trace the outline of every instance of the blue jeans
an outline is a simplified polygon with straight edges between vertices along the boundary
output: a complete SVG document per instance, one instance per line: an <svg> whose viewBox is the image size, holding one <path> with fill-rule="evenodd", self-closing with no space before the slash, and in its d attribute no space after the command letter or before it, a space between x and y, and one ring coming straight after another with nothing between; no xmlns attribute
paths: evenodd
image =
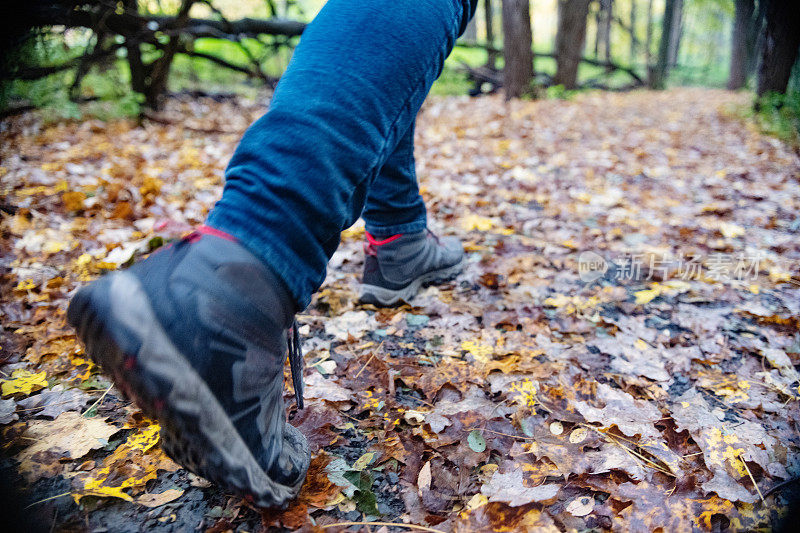
<svg viewBox="0 0 800 533"><path fill-rule="evenodd" d="M281 278L301 310L324 281L327 263L339 244L341 231L354 223L363 213L368 231L381 235L418 231L426 228L426 213L414 173L413 138L415 117L457 39L475 10L476 0L329 0L305 31L287 69L276 88L268 112L248 129L228 165L223 196L209 215L207 224L234 235Z"/></svg>

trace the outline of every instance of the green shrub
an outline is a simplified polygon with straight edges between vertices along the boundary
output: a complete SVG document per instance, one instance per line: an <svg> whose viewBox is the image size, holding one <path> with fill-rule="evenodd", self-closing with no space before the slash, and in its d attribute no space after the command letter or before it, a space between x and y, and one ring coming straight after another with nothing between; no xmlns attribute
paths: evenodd
<svg viewBox="0 0 800 533"><path fill-rule="evenodd" d="M757 100L755 107L755 118L763 131L780 139L796 147L800 147L800 91L794 90L785 94L775 93L768 93Z"/></svg>

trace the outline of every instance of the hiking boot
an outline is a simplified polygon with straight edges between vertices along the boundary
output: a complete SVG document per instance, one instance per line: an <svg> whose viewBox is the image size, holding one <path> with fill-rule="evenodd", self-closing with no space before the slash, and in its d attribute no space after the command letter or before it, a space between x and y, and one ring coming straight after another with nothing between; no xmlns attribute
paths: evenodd
<svg viewBox="0 0 800 533"><path fill-rule="evenodd" d="M70 303L67 315L91 358L112 378L118 389L133 399L146 415L161 423L162 447L174 460L196 474L263 507L283 506L298 493L311 460L307 442L300 432L286 422L283 396L283 370L288 348L298 405L302 408L302 360L293 319L294 304L280 282L256 257L224 232L203 226L186 238L155 253L126 270L110 274L79 290Z"/></svg>
<svg viewBox="0 0 800 533"><path fill-rule="evenodd" d="M441 239L427 230L415 233L399 234L379 240L367 232L367 242L364 246L365 254L365 263L360 298L361 302L384 306L394 305L402 300L408 302L419 290L423 285L447 281L458 275L463 268L464 252L460 241L452 237Z"/></svg>

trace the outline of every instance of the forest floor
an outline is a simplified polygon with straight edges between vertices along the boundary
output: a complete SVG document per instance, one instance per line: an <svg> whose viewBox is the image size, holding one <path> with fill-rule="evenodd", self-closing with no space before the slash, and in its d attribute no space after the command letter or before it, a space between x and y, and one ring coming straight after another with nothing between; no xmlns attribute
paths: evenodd
<svg viewBox="0 0 800 533"><path fill-rule="evenodd" d="M356 293L362 258L363 227L349 228L331 262L326 283L299 319L306 362L306 409L297 412L287 388L290 420L308 436L315 455L301 496L284 512L260 512L182 469L159 451L157 424L144 418L87 359L63 317L69 296L82 283L133 261L200 223L222 189L222 171L243 130L264 108L227 101L171 101L160 122L88 121L44 126L30 115L2 125L2 351L0 417L6 477L25 490L25 515L49 529L105 531L176 530L343 529L346 522L374 522L351 531L402 531L413 525L442 530L746 530L769 527L782 517L800 474L800 374L800 157L785 146L735 118L735 107L748 105L748 94L679 88L666 92L586 93L569 100L504 102L500 97L431 99L418 119L418 172L434 230L462 238L468 252L468 267L453 283L426 289L409 305L386 310L357 304Z"/></svg>

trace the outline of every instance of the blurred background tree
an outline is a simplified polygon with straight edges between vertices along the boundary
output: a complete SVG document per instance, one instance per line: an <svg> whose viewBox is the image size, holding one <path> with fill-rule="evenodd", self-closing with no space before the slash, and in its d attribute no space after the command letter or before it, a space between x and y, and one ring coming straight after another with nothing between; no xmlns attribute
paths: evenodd
<svg viewBox="0 0 800 533"><path fill-rule="evenodd" d="M564 97L579 89L624 90L640 87L661 88L676 85L695 85L736 89L748 88L783 105L789 97L774 95L796 95L799 77L797 59L800 42L800 2L758 0L481 0L478 13L446 64L433 93L478 95L503 89L508 97L547 95ZM105 102L115 106L110 113L137 114L159 109L166 97L176 94L242 94L254 96L274 86L284 69L303 30L325 0L28 0L0 22L0 44L2 48L0 103L7 114L34 107L50 106L60 109L63 116L78 116L86 102Z"/></svg>

